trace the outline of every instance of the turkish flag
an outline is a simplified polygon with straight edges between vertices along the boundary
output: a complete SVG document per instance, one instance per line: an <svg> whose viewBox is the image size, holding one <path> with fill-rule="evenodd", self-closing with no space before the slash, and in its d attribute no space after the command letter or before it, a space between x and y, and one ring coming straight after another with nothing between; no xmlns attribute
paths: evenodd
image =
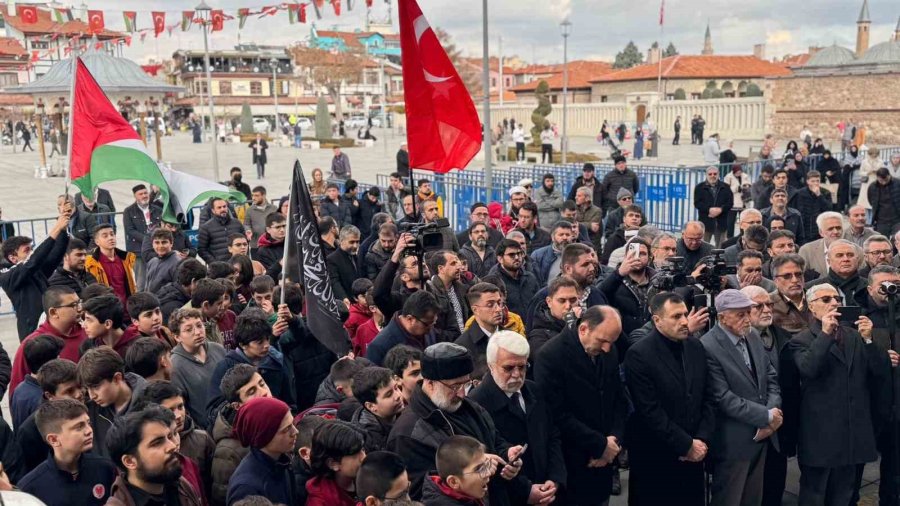
<svg viewBox="0 0 900 506"><path fill-rule="evenodd" d="M166 13L162 11L152 11L152 18L155 37L158 37L165 29L165 21Z"/></svg>
<svg viewBox="0 0 900 506"><path fill-rule="evenodd" d="M367 8L372 8L373 4L373 0L366 0L366 4Z"/></svg>
<svg viewBox="0 0 900 506"><path fill-rule="evenodd" d="M304 3L303 4L299 4L299 22L305 24L307 21L307 14L306 9L307 5L308 4Z"/></svg>
<svg viewBox="0 0 900 506"><path fill-rule="evenodd" d="M331 0L332 5L336 16L340 16L341 12L341 4L340 0Z"/></svg>
<svg viewBox="0 0 900 506"><path fill-rule="evenodd" d="M18 18L19 16L24 24L36 24L38 20L38 12L36 7L32 5L17 5L17 10Z"/></svg>
<svg viewBox="0 0 900 506"><path fill-rule="evenodd" d="M222 31L224 24L224 15L222 10L211 10L211 25L212 27L211 31Z"/></svg>
<svg viewBox="0 0 900 506"><path fill-rule="evenodd" d="M399 11L402 66L407 124L407 135L410 167L443 174L455 168L463 169L481 148L482 140L482 126L471 98L464 84L415 0L399 0Z"/></svg>
<svg viewBox="0 0 900 506"><path fill-rule="evenodd" d="M88 10L89 30L93 33L98 33L103 31L105 26L104 20L104 16L103 11L99 10Z"/></svg>

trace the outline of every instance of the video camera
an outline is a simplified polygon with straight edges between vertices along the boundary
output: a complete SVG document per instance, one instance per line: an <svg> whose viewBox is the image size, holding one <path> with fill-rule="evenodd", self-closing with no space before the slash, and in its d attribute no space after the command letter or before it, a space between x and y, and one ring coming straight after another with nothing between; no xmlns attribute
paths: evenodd
<svg viewBox="0 0 900 506"><path fill-rule="evenodd" d="M889 281L885 281L879 284L878 291L881 295L894 296L900 294L900 284Z"/></svg>
<svg viewBox="0 0 900 506"><path fill-rule="evenodd" d="M673 256L668 258L666 262L653 277L650 282L652 288L656 289L656 293L668 291L687 286L688 282L688 278L683 271L683 266L685 261L684 257Z"/></svg>
<svg viewBox="0 0 900 506"><path fill-rule="evenodd" d="M406 247L405 255L409 256L413 255L422 258L426 252L442 250L444 245L441 230L450 227L449 221L445 218L441 218L431 223L402 223L398 225L400 233L411 233L414 237L414 241Z"/></svg>
<svg viewBox="0 0 900 506"><path fill-rule="evenodd" d="M736 265L728 266L724 258L724 249L714 249L711 255L704 259L705 264L699 275L694 278L696 284L702 286L705 292L712 293L718 293L722 288L721 278L728 275L737 274Z"/></svg>

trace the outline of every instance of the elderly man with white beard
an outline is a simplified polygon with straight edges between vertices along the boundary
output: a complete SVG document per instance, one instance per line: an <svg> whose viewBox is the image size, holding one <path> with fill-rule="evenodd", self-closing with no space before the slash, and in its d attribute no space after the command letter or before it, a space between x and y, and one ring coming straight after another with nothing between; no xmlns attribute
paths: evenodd
<svg viewBox="0 0 900 506"><path fill-rule="evenodd" d="M545 396L536 383L525 379L529 363L530 346L526 338L512 331L503 330L495 333L491 336L487 346L487 363L489 371L479 386L470 392L469 397L487 409L500 433L510 444L530 446L523 458L523 468L518 480L508 483L509 496L513 504L546 504L554 499L560 486L566 483L566 470L562 452L560 434Z"/></svg>
<svg viewBox="0 0 900 506"><path fill-rule="evenodd" d="M490 505L508 506L512 505L504 481L519 480L518 474L522 467L523 446L511 446L495 428L494 424L486 410L465 395L472 383L471 377L474 367L472 356L465 347L450 342L443 342L429 346L424 352L421 361L423 382L412 393L409 403L395 423L387 440L387 449L400 455L405 461L411 484L410 496L414 499L420 499L425 474L434 469L435 457L439 446L453 435L464 435L472 437L484 444L492 467L490 475L499 465L504 467L497 472L502 479L493 479L489 485ZM509 486L519 487L518 483Z"/></svg>
<svg viewBox="0 0 900 506"><path fill-rule="evenodd" d="M783 421L780 392L775 366L770 362L760 339L752 333L751 310L755 303L746 295L738 290L725 289L714 299L719 322L700 339L706 351L711 394L716 405L716 427L710 447L713 462L712 505L724 506L728 505L757 506L762 500L764 467L769 439L780 427ZM773 444L778 449L777 440Z"/></svg>

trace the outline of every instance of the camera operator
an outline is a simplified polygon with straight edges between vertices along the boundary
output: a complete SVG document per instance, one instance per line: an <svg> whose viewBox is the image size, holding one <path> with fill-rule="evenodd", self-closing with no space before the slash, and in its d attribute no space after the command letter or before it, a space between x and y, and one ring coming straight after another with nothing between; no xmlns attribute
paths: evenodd
<svg viewBox="0 0 900 506"><path fill-rule="evenodd" d="M698 221L690 221L685 224L682 233L682 238L677 241L676 251L676 255L685 259L683 266L684 269L683 274L689 274L697 263L706 256L710 255L713 249L712 245L704 241L705 227L703 223Z"/></svg>
<svg viewBox="0 0 900 506"><path fill-rule="evenodd" d="M374 281L373 292L373 298L376 305L387 320L403 306L405 300L413 293L421 289L422 283L420 276L418 258L414 255L406 255L407 248L414 243L415 239L411 233L402 233L398 241L392 255ZM423 264L423 274L428 275L428 269Z"/></svg>
<svg viewBox="0 0 900 506"><path fill-rule="evenodd" d="M428 200L421 203L423 222L425 224L437 224L437 221L440 217L437 202L432 200ZM448 226L439 226L435 232L439 232L442 236L443 240L443 244L441 249L451 250L455 252L459 252L459 245L456 236Z"/></svg>
<svg viewBox="0 0 900 506"><path fill-rule="evenodd" d="M762 272L763 257L761 253L757 251L748 249L740 252L737 257L736 274L727 276L729 288L740 289L750 286L757 286L761 287L770 293L778 289L772 281L763 277Z"/></svg>
<svg viewBox="0 0 900 506"><path fill-rule="evenodd" d="M837 239L830 244L826 253L826 259L828 270L827 274L806 284L807 289L819 284L828 283L837 289L842 299L844 305L857 306L856 298L857 292L865 292L867 284L865 279L859 276L859 257L857 253L858 247L854 244L844 239Z"/></svg>
<svg viewBox="0 0 900 506"><path fill-rule="evenodd" d="M664 264L668 263L668 259L676 255L677 247L677 239L674 234L667 232L662 232L654 238L651 244L651 253L652 265L654 269L659 270Z"/></svg>
<svg viewBox="0 0 900 506"><path fill-rule="evenodd" d="M609 302L618 309L622 317L623 331L626 335L645 324L650 318L648 310L648 291L650 287L650 281L656 272L648 267L649 261L649 246L646 241L639 238L632 238L626 246L626 254L618 269L608 276L599 284L599 288Z"/></svg>

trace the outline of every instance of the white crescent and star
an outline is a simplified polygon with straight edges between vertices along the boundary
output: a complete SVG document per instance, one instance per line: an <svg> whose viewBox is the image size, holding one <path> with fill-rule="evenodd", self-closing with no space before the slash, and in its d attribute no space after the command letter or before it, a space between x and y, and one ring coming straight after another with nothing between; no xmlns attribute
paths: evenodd
<svg viewBox="0 0 900 506"><path fill-rule="evenodd" d="M414 20L414 28L417 47L419 46L422 35L431 28L423 14L421 15ZM450 80L451 76L435 76L429 72L423 66L423 73L426 81L433 83L441 83Z"/></svg>
<svg viewBox="0 0 900 506"><path fill-rule="evenodd" d="M90 19L90 23L97 26L101 25L103 21L101 16L98 14L93 14Z"/></svg>

